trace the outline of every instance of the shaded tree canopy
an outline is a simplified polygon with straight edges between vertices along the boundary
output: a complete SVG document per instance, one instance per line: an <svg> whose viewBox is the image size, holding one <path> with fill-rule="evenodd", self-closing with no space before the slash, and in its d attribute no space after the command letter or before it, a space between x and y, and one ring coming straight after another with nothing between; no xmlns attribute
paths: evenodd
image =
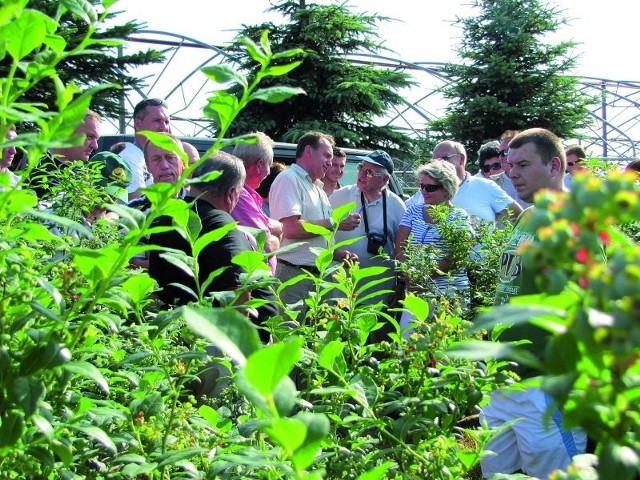
<svg viewBox="0 0 640 480"><path fill-rule="evenodd" d="M244 26L239 35L258 41L263 30L268 30L271 47L274 52L301 47L306 53L302 64L286 76L264 81L261 86L268 87L276 84L303 88L307 95L300 95L280 104L253 102L242 112L234 123L229 134L241 134L256 130L264 131L277 140L295 142L307 130L319 130L332 134L340 146L367 148L383 148L394 153L410 150L411 139L392 127L376 125L376 119L404 101L397 91L415 84L410 76L403 72L381 68L372 64L354 64L346 57L351 53L378 53L384 49L376 34L376 23L390 19L381 16L352 14L346 5L301 5L296 1L287 0L274 5L270 10L277 11L290 19L279 27L270 22L255 26ZM255 66L236 44L229 49L242 67L251 71Z"/></svg>
<svg viewBox="0 0 640 480"><path fill-rule="evenodd" d="M579 91L578 78L569 75L577 60L571 53L576 43L567 41L553 45L544 43L545 37L567 23L556 7L549 6L538 0L523 2L516 0L474 0L473 5L481 10L477 17L458 18L457 23L463 27L463 38L458 51L462 63L446 65L445 70L453 81L444 91L445 97L451 101L446 116L430 123L433 130L462 142L470 152L476 152L484 141L497 139L507 129L546 128L565 138L574 136L576 130L589 125L589 106L594 100Z"/></svg>
<svg viewBox="0 0 640 480"><path fill-rule="evenodd" d="M144 80L128 73L143 65L163 61L162 53L156 50L150 49L132 54L118 55L117 47L109 47L102 45L94 45L95 54L72 56L60 61L57 73L64 84L73 82L81 89L101 83L112 83L121 86L126 91L143 85ZM90 107L103 116L116 117L121 113L120 96L123 91L119 88L110 88L95 94ZM86 35L89 27L87 23L67 12L62 16L58 32L66 41L70 49L78 45ZM25 101L46 104L51 111L55 109L55 90L51 81L43 81L28 91L24 98ZM121 25L115 25L96 32L92 37L96 39L115 39L124 40L144 27L141 23L131 21ZM58 0L30 0L28 7L53 17L59 7ZM4 76L11 59L6 59L0 62L0 76ZM122 12L110 12L107 18L112 19ZM101 4L101 0L91 0L91 3L97 6Z"/></svg>

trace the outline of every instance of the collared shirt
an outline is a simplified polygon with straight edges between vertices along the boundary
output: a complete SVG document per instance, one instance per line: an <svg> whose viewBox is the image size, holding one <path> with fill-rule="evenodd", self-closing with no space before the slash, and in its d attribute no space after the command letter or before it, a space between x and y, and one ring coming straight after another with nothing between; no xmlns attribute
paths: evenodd
<svg viewBox="0 0 640 480"><path fill-rule="evenodd" d="M294 164L277 176L273 183L269 194L271 217L278 220L293 216L300 216L301 220L315 221L330 218L331 212L331 206L319 180L312 182L311 178L307 172L297 164ZM317 255L310 248L318 248L323 249L327 248L327 242L321 236L315 236L304 241L301 245L278 256L287 262L297 265L314 266ZM301 241L284 237L282 247Z"/></svg>
<svg viewBox="0 0 640 480"><path fill-rule="evenodd" d="M128 188L128 193L133 193L153 183L153 179L147 169L142 148L134 143L127 142L126 146L118 155L123 158L130 168L133 175L132 180Z"/></svg>
<svg viewBox="0 0 640 480"><path fill-rule="evenodd" d="M240 225L251 227L265 231L267 235L271 235L268 218L264 213L262 209L262 197L251 187L245 183L244 187L240 192L238 201L231 215ZM269 264L273 273L275 274L276 262L275 256L269 257ZM255 239L252 240L255 244Z"/></svg>

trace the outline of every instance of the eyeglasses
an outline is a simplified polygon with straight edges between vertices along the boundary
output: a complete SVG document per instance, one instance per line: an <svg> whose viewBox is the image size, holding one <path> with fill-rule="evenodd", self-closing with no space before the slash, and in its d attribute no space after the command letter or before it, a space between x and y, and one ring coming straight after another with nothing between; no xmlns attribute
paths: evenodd
<svg viewBox="0 0 640 480"><path fill-rule="evenodd" d="M450 158L461 155L460 153L455 153L453 154L447 155L439 157L436 158L444 161L448 161Z"/></svg>
<svg viewBox="0 0 640 480"><path fill-rule="evenodd" d="M435 192L444 188L443 185L439 184L420 184L420 189L424 192L428 192L430 193Z"/></svg>
<svg viewBox="0 0 640 480"><path fill-rule="evenodd" d="M507 157L508 156L509 148L501 150L500 149L499 156L503 157Z"/></svg>
<svg viewBox="0 0 640 480"><path fill-rule="evenodd" d="M364 168L364 165L360 162L357 166L357 170L358 172L362 172L365 176L369 178L376 177L380 177L384 176L384 172L376 172L374 171L370 168Z"/></svg>
<svg viewBox="0 0 640 480"><path fill-rule="evenodd" d="M135 106L133 114L133 118L138 118L139 114L144 111L147 107L152 106L160 106L168 108L166 104L163 100L156 98L146 99L141 101Z"/></svg>
<svg viewBox="0 0 640 480"><path fill-rule="evenodd" d="M567 162L567 166L574 166L574 165L582 162L582 159L578 159L578 160L574 162L570 161Z"/></svg>
<svg viewBox="0 0 640 480"><path fill-rule="evenodd" d="M502 168L502 163L498 162L495 163L482 165L481 170L486 173L492 170L497 170L501 168Z"/></svg>

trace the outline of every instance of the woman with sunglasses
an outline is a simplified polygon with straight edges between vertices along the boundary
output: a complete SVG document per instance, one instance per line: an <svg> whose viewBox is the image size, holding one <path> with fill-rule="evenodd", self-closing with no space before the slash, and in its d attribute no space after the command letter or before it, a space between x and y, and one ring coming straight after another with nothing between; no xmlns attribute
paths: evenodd
<svg viewBox="0 0 640 480"><path fill-rule="evenodd" d="M500 144L496 141L491 141L481 146L478 152L478 160L479 170L476 175L478 177L490 180L495 180L495 177L504 171L503 164L500 157Z"/></svg>
<svg viewBox="0 0 640 480"><path fill-rule="evenodd" d="M423 272L428 284L426 294L433 298L459 293L462 305L468 303L469 280L464 269L453 264L433 215L434 207L442 204L447 210L446 224L456 224L462 234L472 234L468 215L463 209L452 205L452 199L458 191L458 178L454 166L447 161L433 160L417 168L416 175L419 181L424 204L409 206L400 224L396 238L395 258L401 265L406 259L407 244L434 244L437 250L437 266L432 272ZM413 318L405 312L402 316L400 324L403 329L407 327ZM410 291L412 287L410 283L407 287ZM405 278L399 282L409 280ZM465 241L461 236L460 241Z"/></svg>

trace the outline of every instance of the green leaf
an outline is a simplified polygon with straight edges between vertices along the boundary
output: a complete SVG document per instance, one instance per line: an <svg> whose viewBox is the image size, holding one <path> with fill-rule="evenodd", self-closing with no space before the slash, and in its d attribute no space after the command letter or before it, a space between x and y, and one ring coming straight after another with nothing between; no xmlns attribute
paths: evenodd
<svg viewBox="0 0 640 480"><path fill-rule="evenodd" d="M25 376L31 375L44 368L52 368L62 364L71 359L71 353L65 346L55 341L51 340L46 345L37 345L27 351L26 355L22 360L20 364L20 375Z"/></svg>
<svg viewBox="0 0 640 480"><path fill-rule="evenodd" d="M260 100L270 103L280 103L296 95L307 94L303 89L295 87L276 86L255 90L249 97L249 101Z"/></svg>
<svg viewBox="0 0 640 480"><path fill-rule="evenodd" d="M286 343L279 343L267 346L260 349L253 353L248 359L244 368L246 377L251 384L261 395L268 396L272 395L273 391L283 378L289 374L296 363L300 360L302 353L302 338L297 337Z"/></svg>
<svg viewBox="0 0 640 480"><path fill-rule="evenodd" d="M274 53L272 57L272 60L282 59L294 57L294 56L305 55L305 53L304 49L298 48L293 48L295 49L291 49L279 52Z"/></svg>
<svg viewBox="0 0 640 480"><path fill-rule="evenodd" d="M219 415L217 411L211 407L207 405L203 405L199 407L198 411L200 414L207 422L212 428L216 428L219 420Z"/></svg>
<svg viewBox="0 0 640 480"><path fill-rule="evenodd" d="M273 441L283 448L287 452L287 456L291 457L295 451L297 449L303 444L307 431L305 424L302 421L295 418L278 418L273 421L271 426L265 429L265 431Z"/></svg>
<svg viewBox="0 0 640 480"><path fill-rule="evenodd" d="M70 466L73 461L73 455L71 446L66 439L63 441L56 439L52 443L52 447L57 456L60 458L65 466Z"/></svg>
<svg viewBox="0 0 640 480"><path fill-rule="evenodd" d="M455 343L446 351L448 355L454 358L473 360L500 359L507 359L516 361L520 364L532 367L539 370L544 370L541 362L531 352L515 347L512 344L477 340L471 340Z"/></svg>
<svg viewBox="0 0 640 480"><path fill-rule="evenodd" d="M35 378L25 377L17 377L13 384L13 395L16 401L21 407L26 417L29 417L37 411L45 397L45 387L42 381Z"/></svg>
<svg viewBox="0 0 640 480"><path fill-rule="evenodd" d="M342 352L345 347L345 343L337 340L332 340L323 347L318 357L318 364L324 368L331 371L343 372L343 369L339 366L343 363L337 360L342 357Z"/></svg>
<svg viewBox="0 0 640 480"><path fill-rule="evenodd" d="M365 396L365 402L371 405L375 404L378 398L379 390L378 392L378 387L374 381L370 377L361 374L357 374L351 378L349 382L351 386L360 385L362 391Z"/></svg>
<svg viewBox="0 0 640 480"><path fill-rule="evenodd" d="M318 235L323 237L328 241L333 233L330 230L322 226L317 225L301 220L301 224L305 231L315 235Z"/></svg>
<svg viewBox="0 0 640 480"><path fill-rule="evenodd" d="M109 385L105 378L95 366L85 361L72 361L64 364L64 369L71 373L88 379L94 381L108 396L109 392Z"/></svg>
<svg viewBox="0 0 640 480"><path fill-rule="evenodd" d="M283 65L277 65L279 66L271 65L263 72L266 77L266 75L275 76L282 76L287 74L291 71L299 66L303 61L296 61L289 64Z"/></svg>
<svg viewBox="0 0 640 480"><path fill-rule="evenodd" d="M225 92L215 92L213 96L208 98L208 103L204 110L205 116L214 120L223 131L227 129L233 120L239 109L238 99L234 96Z"/></svg>
<svg viewBox="0 0 640 480"><path fill-rule="evenodd" d="M260 348L260 341L256 328L246 317L235 310L203 307L188 306L183 308L184 315L187 325L198 335L210 341L239 365L244 367L247 357Z"/></svg>
<svg viewBox="0 0 640 480"><path fill-rule="evenodd" d="M403 302L404 308L410 311L413 316L420 321L424 321L428 318L430 307L429 302L422 298L410 293L408 294Z"/></svg>
<svg viewBox="0 0 640 480"><path fill-rule="evenodd" d="M269 59L256 43L247 37L240 37L238 40L239 43L245 46L246 51L253 60L259 63L263 66L267 65L269 63Z"/></svg>
<svg viewBox="0 0 640 480"><path fill-rule="evenodd" d="M546 372L550 374L560 374L574 371L577 363L581 359L581 354L578 347L578 341L570 331L566 333L550 337L545 348L544 363L546 368Z"/></svg>
<svg viewBox="0 0 640 480"><path fill-rule="evenodd" d="M174 465L182 461L193 457L201 454L207 451L207 449L198 447L193 447L189 448L181 448L180 450L168 452L158 457L158 463L157 467L161 468L168 465Z"/></svg>
<svg viewBox="0 0 640 480"><path fill-rule="evenodd" d="M246 378L245 369L238 371L234 380L239 392L243 394L253 405L262 411L262 413L270 417L274 415L273 406L278 416L284 416L289 415L296 402L297 391L293 381L289 376L284 377L276 388L273 395L269 400L258 392Z"/></svg>
<svg viewBox="0 0 640 480"><path fill-rule="evenodd" d="M551 307L528 305L520 305L508 304L492 308L489 312L481 314L476 320L470 330L470 334L483 330L489 330L501 324L520 324L529 323L533 318L545 315L562 318L566 317L565 310Z"/></svg>
<svg viewBox="0 0 640 480"><path fill-rule="evenodd" d="M298 471L306 470L313 462L321 447L323 442L329 433L330 427L329 419L325 415L306 412L300 412L294 418L303 422L306 427L306 434L303 445L298 448L292 459L292 460Z"/></svg>
<svg viewBox="0 0 640 480"><path fill-rule="evenodd" d="M60 4L68 11L73 15L85 21L86 23L91 24L95 23L98 19L98 17L95 9L89 0L60 0Z"/></svg>
<svg viewBox="0 0 640 480"><path fill-rule="evenodd" d="M142 397L133 399L131 402L129 407L132 417L136 417L139 413L143 414L145 418L156 417L161 415L164 410L164 400L160 392L145 393Z"/></svg>
<svg viewBox="0 0 640 480"><path fill-rule="evenodd" d="M160 149L174 153L188 166L188 155L182 150L181 145L176 144L176 141L168 133L143 130L135 133L145 137L154 145Z"/></svg>
<svg viewBox="0 0 640 480"><path fill-rule="evenodd" d="M361 474L356 480L381 480L386 478L386 474L389 470L395 463L388 461L383 464L372 469L366 472Z"/></svg>
<svg viewBox="0 0 640 480"><path fill-rule="evenodd" d="M80 426L70 425L70 427L85 434L93 440L99 443L105 447L110 453L116 453L117 449L116 445L106 432L100 428L95 426Z"/></svg>
<svg viewBox="0 0 640 480"><path fill-rule="evenodd" d="M16 412L11 412L7 414L0 416L0 448L15 445L21 437L25 425L22 416Z"/></svg>
<svg viewBox="0 0 640 480"><path fill-rule="evenodd" d="M605 443L599 457L598 468L599 478L605 479L628 480L633 480L636 476L640 462L638 455L633 449L627 446L617 444L613 440Z"/></svg>
<svg viewBox="0 0 640 480"><path fill-rule="evenodd" d="M41 46L47 34L55 32L57 27L57 23L41 12L36 10L25 9L19 17L14 21L2 27L0 37L0 41L6 45L7 52L12 56L15 61L21 60L28 55Z"/></svg>
<svg viewBox="0 0 640 480"><path fill-rule="evenodd" d="M264 254L258 251L248 250L249 251L244 251L237 254L232 258L232 263L237 265L243 268L247 272L254 272L257 270L261 270L270 271L268 264L264 260Z"/></svg>
<svg viewBox="0 0 640 480"><path fill-rule="evenodd" d="M195 276L195 271L196 261L186 253L180 250L174 250L170 251L166 251L160 254L160 257L179 269L192 278L196 277Z"/></svg>
<svg viewBox="0 0 640 480"><path fill-rule="evenodd" d="M236 222L232 222L234 223L227 224L203 235L198 238L195 242L192 249L194 258L198 256L202 251L205 248L212 242L216 242L220 240L236 227Z"/></svg>
<svg viewBox="0 0 640 480"><path fill-rule="evenodd" d="M235 83L240 85L244 88L248 88L248 83L245 75L236 71L229 65L215 65L213 66L208 66L201 69L202 72L211 80L216 83L222 84Z"/></svg>
<svg viewBox="0 0 640 480"><path fill-rule="evenodd" d="M54 437L54 430L49 420L39 415L36 414L31 416L31 420L33 424L37 427L40 432L48 441L52 441Z"/></svg>

